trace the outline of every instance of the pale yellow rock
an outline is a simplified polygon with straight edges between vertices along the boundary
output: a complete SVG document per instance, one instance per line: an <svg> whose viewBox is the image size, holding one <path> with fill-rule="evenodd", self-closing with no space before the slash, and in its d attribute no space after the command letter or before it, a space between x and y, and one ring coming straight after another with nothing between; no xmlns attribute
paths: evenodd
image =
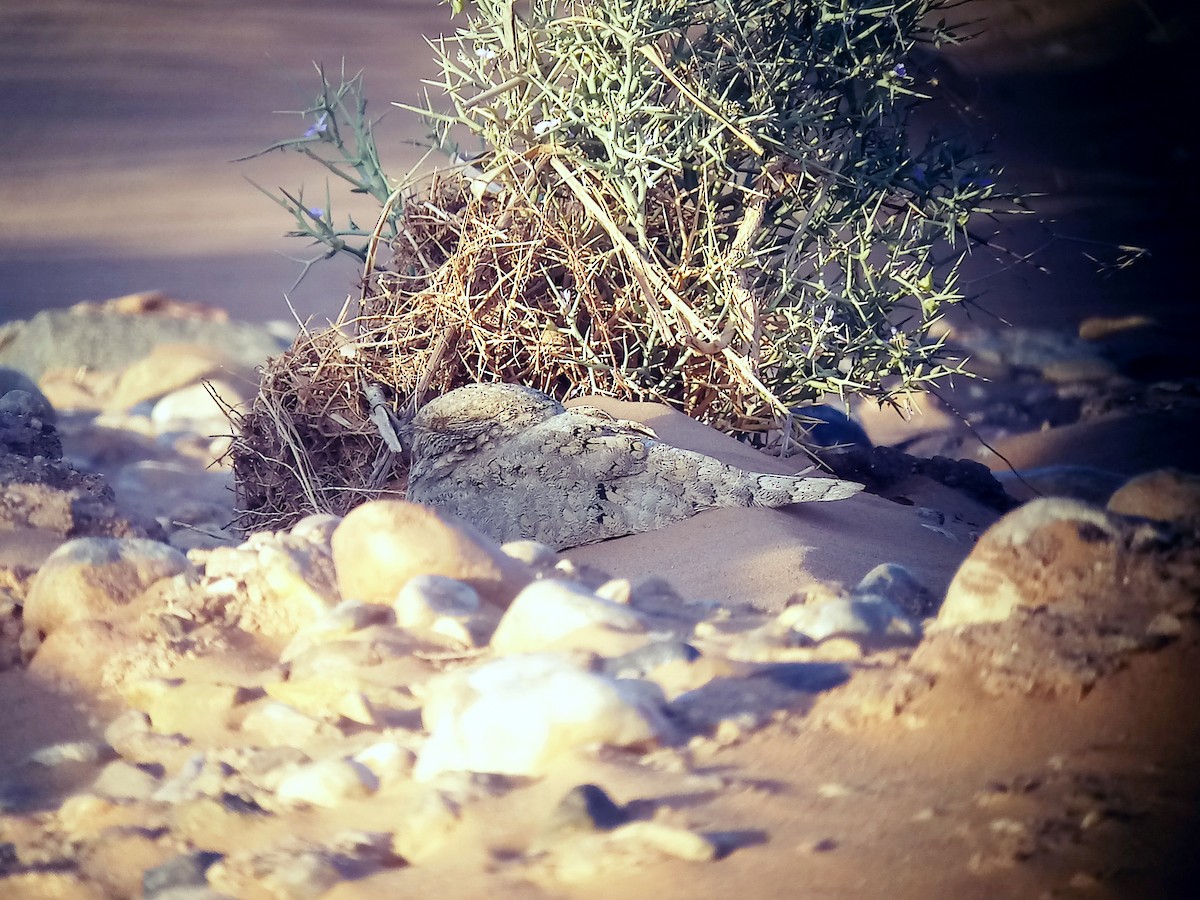
<svg viewBox="0 0 1200 900"><path fill-rule="evenodd" d="M428 790L420 793L401 806L397 815L397 828L393 840L393 850L412 865L420 864L434 855L447 843L460 821L460 812L457 806L437 790Z"/></svg>
<svg viewBox="0 0 1200 900"><path fill-rule="evenodd" d="M198 730L223 725L233 708L251 698L252 693L237 685L194 683L189 682L167 689L141 707L149 716L154 730L163 734L193 734Z"/></svg>
<svg viewBox="0 0 1200 900"><path fill-rule="evenodd" d="M46 635L65 624L91 619L110 619L116 609L128 604L146 589L159 580L193 570L185 555L167 545L145 539L81 538L64 543L46 559L32 582L24 607L24 623L27 630Z"/></svg>
<svg viewBox="0 0 1200 900"><path fill-rule="evenodd" d="M466 582L487 602L504 606L535 576L530 568L502 552L499 546L466 523L428 507L402 501L381 500L367 503L348 513L331 538L333 559L342 596L372 603L391 604L407 580L418 575L442 575Z"/></svg>
<svg viewBox="0 0 1200 900"><path fill-rule="evenodd" d="M573 633L588 629L593 632L613 631L640 634L647 631L641 617L627 606L600 597L571 583L547 578L530 584L519 593L503 616L491 639L490 645L495 652L502 655L540 651L553 644L561 648ZM577 645L582 649L593 649L584 641Z"/></svg>
<svg viewBox="0 0 1200 900"><path fill-rule="evenodd" d="M252 394L257 386L257 379L250 370L234 365L219 351L211 347L191 344L165 343L155 347L150 354L126 367L121 373L110 398L105 405L110 410L128 409L144 401L154 399L181 388L199 383L202 379L223 375L225 380L239 386L239 393Z"/></svg>
<svg viewBox="0 0 1200 900"><path fill-rule="evenodd" d="M1118 522L1105 511L1078 501L1061 498L1048 498L1032 501L1004 516L986 531L954 576L936 620L938 627L1005 621L1018 607L1069 606L1078 600L1071 586L1094 576L1096 572L1113 565L1119 550L1116 539L1120 531Z"/></svg>

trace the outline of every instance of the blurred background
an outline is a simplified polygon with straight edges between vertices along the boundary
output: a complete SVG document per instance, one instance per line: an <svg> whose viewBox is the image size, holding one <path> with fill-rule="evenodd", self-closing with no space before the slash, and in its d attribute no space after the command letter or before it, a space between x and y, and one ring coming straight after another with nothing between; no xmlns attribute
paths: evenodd
<svg viewBox="0 0 1200 900"><path fill-rule="evenodd" d="M308 198L324 197L324 178L314 164L280 153L238 164L230 161L305 130L304 120L272 111L305 108L317 92L314 63L363 71L371 112L386 114L377 132L385 169L398 176L420 157L421 124L389 102L418 100L421 78L436 74L427 39L454 28L447 8L432 0L357 0L353 3L265 0L3 0L0 17L0 320L27 317L38 310L150 290L222 307L249 320L290 319L285 292L301 317L332 318L356 285L358 269L350 257L319 265L293 290L301 259L314 253L301 240L284 238L290 219L245 180L270 188L305 186ZM1197 323L1193 261L1196 146L1192 118L1197 83L1189 49L1196 36L1190 4L1165 0L966 0L943 14L980 35L963 47L926 55L917 62L938 77L941 92L927 123L990 142L1012 181L1035 198L1036 215L1003 224L996 241L1012 254L978 250L964 276L984 306L1022 324L1074 328L1083 291L1093 315L1152 311L1192 341ZM1122 268L1138 253L1121 247L1145 248L1149 254ZM335 188L334 209L348 209Z"/></svg>

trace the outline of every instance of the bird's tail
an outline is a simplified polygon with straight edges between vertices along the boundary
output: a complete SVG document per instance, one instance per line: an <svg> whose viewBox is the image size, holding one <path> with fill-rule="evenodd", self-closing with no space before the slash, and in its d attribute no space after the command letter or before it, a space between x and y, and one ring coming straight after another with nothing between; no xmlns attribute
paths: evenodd
<svg viewBox="0 0 1200 900"><path fill-rule="evenodd" d="M794 503L841 500L850 497L862 490L864 486L858 483L831 478L770 475L759 475L754 493L754 500L757 505L772 507L782 506Z"/></svg>

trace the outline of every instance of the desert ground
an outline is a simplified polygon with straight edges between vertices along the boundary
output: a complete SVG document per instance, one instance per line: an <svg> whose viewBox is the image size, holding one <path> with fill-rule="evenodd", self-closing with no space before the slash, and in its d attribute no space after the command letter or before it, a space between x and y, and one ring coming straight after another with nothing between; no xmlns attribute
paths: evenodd
<svg viewBox="0 0 1200 900"><path fill-rule="evenodd" d="M910 454L852 499L771 509L716 509L656 531L566 550L500 546L452 522L436 562L397 563L445 524L422 519L417 533L395 507L246 538L230 530L233 497L207 384L232 403L253 401L257 364L286 345L297 315L321 323L355 290L356 267L332 261L292 290L303 248L279 237L285 218L244 180L291 187L316 175L283 156L229 163L296 129L273 109L299 109L312 91L311 60L364 70L373 105L410 99L433 64L422 39L448 27L446 9L429 2L178 4L18 0L0 7L0 148L0 441L0 897L724 897L1181 897L1194 895L1200 794L1198 453L1200 362L1192 258L1195 140L1183 126L1194 23L1176 4L1094 0L967 3L982 33L968 45L923 58L945 88L928 121L990 139L1010 178L1032 195L1033 216L997 223L995 248L979 247L964 272L975 301L951 316L951 339L979 373L919 399L912 415L852 405L872 444ZM649 425L661 440L754 472L794 474L802 460L771 458L655 404L612 404L614 414ZM499 723L477 733L465 714L492 696L462 680L485 670L535 699L499 695ZM394 110L379 129L397 169L417 159L419 131ZM603 695L586 740L551 715L566 696ZM880 564L901 566L918 588L902 580L868 581ZM454 578L467 594L440 583L405 586L422 573ZM547 582L571 588L549 599L522 592ZM495 746L534 754L488 757ZM817 613L843 616L822 632Z"/></svg>

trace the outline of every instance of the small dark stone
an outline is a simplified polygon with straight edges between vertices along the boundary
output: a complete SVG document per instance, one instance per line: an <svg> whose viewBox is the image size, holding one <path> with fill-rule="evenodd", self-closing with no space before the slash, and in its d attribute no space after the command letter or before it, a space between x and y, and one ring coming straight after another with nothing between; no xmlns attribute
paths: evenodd
<svg viewBox="0 0 1200 900"><path fill-rule="evenodd" d="M20 863L15 844L8 842L0 843L0 877L15 872L19 867Z"/></svg>
<svg viewBox="0 0 1200 900"><path fill-rule="evenodd" d="M551 816L545 831L558 835L569 832L586 831L609 831L628 821L628 814L609 797L603 789L594 784L584 784L575 787L560 801Z"/></svg>
<svg viewBox="0 0 1200 900"><path fill-rule="evenodd" d="M603 665L603 673L611 677L622 678L642 678L661 665L676 661L690 663L698 659L701 654L694 646L679 640L664 640L654 642L622 655L606 660Z"/></svg>
<svg viewBox="0 0 1200 900"><path fill-rule="evenodd" d="M221 854L208 851L199 851L189 854L178 856L158 866L144 871L143 876L143 897L147 900L174 888L180 887L203 886L207 884L206 873L209 867L222 858Z"/></svg>

